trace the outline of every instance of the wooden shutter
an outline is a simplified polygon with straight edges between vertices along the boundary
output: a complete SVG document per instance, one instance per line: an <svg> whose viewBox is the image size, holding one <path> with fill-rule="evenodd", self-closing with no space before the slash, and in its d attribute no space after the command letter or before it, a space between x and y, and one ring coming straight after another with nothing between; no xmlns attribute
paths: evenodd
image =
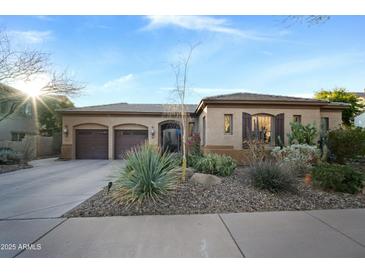
<svg viewBox="0 0 365 274"><path fill-rule="evenodd" d="M249 140L251 136L252 126L252 119L250 114L243 112L242 115L242 142ZM243 147L244 149L244 145L243 143Z"/></svg>
<svg viewBox="0 0 365 274"><path fill-rule="evenodd" d="M275 120L275 146L284 145L284 113L279 113L281 114L276 115ZM280 138L280 142L279 140Z"/></svg>

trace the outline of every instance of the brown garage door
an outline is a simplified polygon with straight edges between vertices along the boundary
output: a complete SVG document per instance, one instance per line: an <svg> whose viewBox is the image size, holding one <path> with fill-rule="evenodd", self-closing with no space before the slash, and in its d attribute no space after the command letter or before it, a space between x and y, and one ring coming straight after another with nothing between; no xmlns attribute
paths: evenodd
<svg viewBox="0 0 365 274"><path fill-rule="evenodd" d="M124 158L125 153L133 147L138 146L144 143L148 138L148 130L115 130L115 157L116 159L120 159Z"/></svg>
<svg viewBox="0 0 365 274"><path fill-rule="evenodd" d="M108 159L108 130L97 130L81 129L76 131L76 159Z"/></svg>

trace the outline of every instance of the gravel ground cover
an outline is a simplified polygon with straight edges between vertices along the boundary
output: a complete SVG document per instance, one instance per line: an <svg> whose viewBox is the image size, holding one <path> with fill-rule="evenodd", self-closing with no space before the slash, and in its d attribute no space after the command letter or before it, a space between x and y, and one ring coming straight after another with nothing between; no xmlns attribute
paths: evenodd
<svg viewBox="0 0 365 274"><path fill-rule="evenodd" d="M323 209L346 208L365 208L365 195L361 194L354 195L342 193L331 193L322 191L305 185L301 179L296 186L294 192L288 192L276 194L263 190L257 189L247 180L246 169L241 167L236 169L233 175L228 177L223 178L221 183L205 185L189 182L180 184L176 190L168 195L161 203L155 204L151 202L145 202L141 204L133 204L128 206L118 203L113 198L113 187L109 193L104 189L69 212L64 215L64 217L116 216L131 215L157 215L180 214L222 213L233 212L273 211L284 210L302 210Z"/></svg>
<svg viewBox="0 0 365 274"><path fill-rule="evenodd" d="M0 165L0 174L14 171L22 169L30 168L33 166L26 164L16 164L12 165Z"/></svg>

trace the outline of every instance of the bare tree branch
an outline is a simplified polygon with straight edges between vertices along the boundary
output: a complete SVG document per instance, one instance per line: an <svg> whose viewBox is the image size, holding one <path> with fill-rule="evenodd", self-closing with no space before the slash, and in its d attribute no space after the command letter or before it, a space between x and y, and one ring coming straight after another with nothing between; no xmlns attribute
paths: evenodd
<svg viewBox="0 0 365 274"><path fill-rule="evenodd" d="M48 65L47 61L49 57L47 54L37 51L18 51L11 48L10 42L6 34L0 31L0 82L3 83L9 80L19 79L24 80L29 79L29 77L35 74L44 73Z"/></svg>
<svg viewBox="0 0 365 274"><path fill-rule="evenodd" d="M53 72L51 80L41 89L42 94L49 95L64 95L73 96L79 94L81 90L85 89L85 85L76 81L67 75L67 71L60 73Z"/></svg>
<svg viewBox="0 0 365 274"><path fill-rule="evenodd" d="M186 177L187 158L186 135L186 131L188 127L188 114L187 116L185 101L188 89L188 79L189 65L191 60L192 54L195 48L201 44L197 43L189 46L188 55L181 57L179 62L171 65L173 71L175 76L175 88L171 91L177 98L178 104L174 105L178 108L174 113L180 118L181 131L182 141L182 156L183 160L182 167L182 180L185 181Z"/></svg>

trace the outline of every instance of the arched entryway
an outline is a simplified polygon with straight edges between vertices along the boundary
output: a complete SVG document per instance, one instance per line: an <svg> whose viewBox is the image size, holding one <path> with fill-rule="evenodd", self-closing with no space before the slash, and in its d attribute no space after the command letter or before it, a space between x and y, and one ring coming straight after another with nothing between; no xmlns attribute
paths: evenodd
<svg viewBox="0 0 365 274"><path fill-rule="evenodd" d="M180 152L181 150L181 131L180 122L173 120L167 120L169 121L164 121L159 124L159 144L161 148L165 151L174 152Z"/></svg>

